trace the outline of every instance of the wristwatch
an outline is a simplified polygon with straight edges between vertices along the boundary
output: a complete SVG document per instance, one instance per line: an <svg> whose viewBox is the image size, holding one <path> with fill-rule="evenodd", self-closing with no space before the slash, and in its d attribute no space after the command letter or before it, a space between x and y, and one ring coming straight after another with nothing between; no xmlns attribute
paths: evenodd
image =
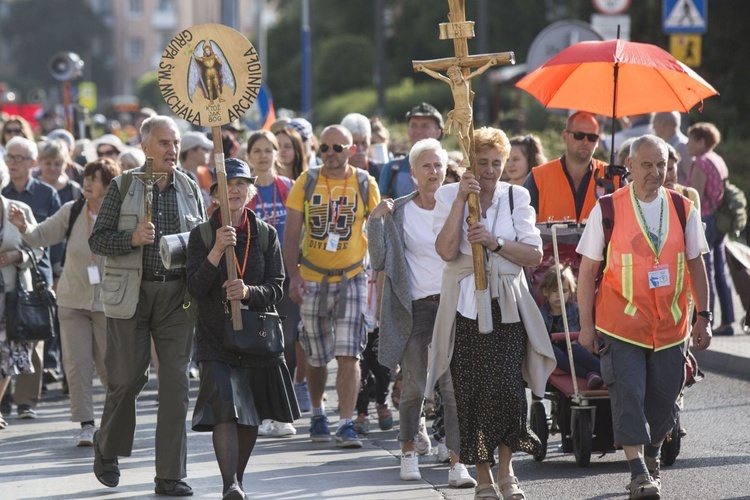
<svg viewBox="0 0 750 500"><path fill-rule="evenodd" d="M713 321L713 315L711 311L707 310L705 310L697 312L698 315L703 317L707 319L709 323Z"/></svg>
<svg viewBox="0 0 750 500"><path fill-rule="evenodd" d="M496 240L498 246L491 252L496 253L502 249L505 244L505 240L501 237L498 237Z"/></svg>

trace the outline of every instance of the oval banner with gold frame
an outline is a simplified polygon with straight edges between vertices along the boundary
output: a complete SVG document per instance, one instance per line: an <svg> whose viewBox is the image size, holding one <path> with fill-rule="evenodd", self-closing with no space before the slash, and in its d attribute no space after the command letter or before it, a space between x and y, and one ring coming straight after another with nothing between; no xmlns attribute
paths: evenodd
<svg viewBox="0 0 750 500"><path fill-rule="evenodd" d="M176 116L198 126L207 127L221 126L242 117L256 99L261 85L261 67L259 55L248 39L236 30L220 24L199 24L183 30L174 37L163 51L158 68L158 81L163 98Z"/></svg>

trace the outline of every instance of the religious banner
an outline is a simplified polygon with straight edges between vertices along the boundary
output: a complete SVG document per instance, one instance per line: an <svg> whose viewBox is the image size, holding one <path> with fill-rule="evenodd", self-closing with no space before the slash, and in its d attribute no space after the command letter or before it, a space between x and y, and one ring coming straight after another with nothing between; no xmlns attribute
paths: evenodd
<svg viewBox="0 0 750 500"><path fill-rule="evenodd" d="M232 28L218 24L200 24L180 31L169 43L162 53L158 69L159 86L164 99L176 116L201 127L211 127L212 132L221 216L223 221L230 221L225 164L220 127L242 117L255 101L261 89L261 65L258 53L246 37ZM230 246L225 251L225 260L229 281L237 279L234 247ZM231 312L234 330L240 330L242 326L239 301L231 301Z"/></svg>
<svg viewBox="0 0 750 500"><path fill-rule="evenodd" d="M229 27L217 24L200 24L181 31L172 39L162 53L158 69L159 86L164 100L176 116L199 126L208 127L223 125L242 117L257 98L261 85L261 67L259 55L253 46L245 36Z"/></svg>

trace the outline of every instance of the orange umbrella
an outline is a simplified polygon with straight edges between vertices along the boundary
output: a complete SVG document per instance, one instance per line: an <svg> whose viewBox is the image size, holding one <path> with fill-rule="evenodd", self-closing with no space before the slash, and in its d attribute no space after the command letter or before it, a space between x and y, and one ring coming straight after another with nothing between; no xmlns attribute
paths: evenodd
<svg viewBox="0 0 750 500"><path fill-rule="evenodd" d="M699 75L662 49L654 45L618 40L580 42L565 49L519 81L516 86L526 91L542 102L547 107L580 110L612 117L613 136L615 118L651 112L670 111L688 112L694 105L706 98L717 94L716 90Z"/></svg>
<svg viewBox="0 0 750 500"><path fill-rule="evenodd" d="M565 49L518 82L516 86L528 92L542 102L546 107L582 110L597 114L618 117L652 112L667 111L687 112L696 104L706 98L717 94L716 90L694 71L657 46L618 40L580 42Z"/></svg>

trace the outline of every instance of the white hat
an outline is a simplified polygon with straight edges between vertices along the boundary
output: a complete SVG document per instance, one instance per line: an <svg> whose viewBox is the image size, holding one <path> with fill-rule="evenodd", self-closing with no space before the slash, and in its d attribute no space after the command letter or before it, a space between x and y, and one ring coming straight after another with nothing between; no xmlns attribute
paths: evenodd
<svg viewBox="0 0 750 500"><path fill-rule="evenodd" d="M99 145L107 145L111 146L117 150L118 154L124 151L127 146L121 141L119 137L113 134L105 134L93 141L86 147L84 154L88 162L96 160L98 157L97 152Z"/></svg>
<svg viewBox="0 0 750 500"><path fill-rule="evenodd" d="M182 133L180 151L185 152L197 147L201 147L208 150L213 150L213 142L209 140L204 133L193 131Z"/></svg>

